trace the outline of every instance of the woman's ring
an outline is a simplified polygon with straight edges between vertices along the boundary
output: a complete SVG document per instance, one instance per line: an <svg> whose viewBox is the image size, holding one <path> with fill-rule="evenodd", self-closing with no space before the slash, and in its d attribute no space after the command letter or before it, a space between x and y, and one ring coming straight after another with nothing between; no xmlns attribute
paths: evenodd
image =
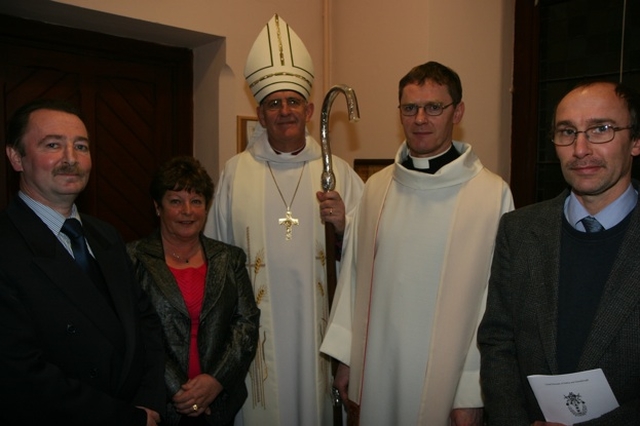
<svg viewBox="0 0 640 426"><path fill-rule="evenodd" d="M194 412L198 411L198 406L197 404L193 404L192 408Z"/></svg>

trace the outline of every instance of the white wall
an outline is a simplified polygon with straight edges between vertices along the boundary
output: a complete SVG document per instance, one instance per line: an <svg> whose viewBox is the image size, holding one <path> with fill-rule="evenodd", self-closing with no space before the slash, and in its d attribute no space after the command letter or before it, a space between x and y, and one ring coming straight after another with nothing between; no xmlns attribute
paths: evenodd
<svg viewBox="0 0 640 426"><path fill-rule="evenodd" d="M453 137L471 143L486 166L508 180L509 174L511 106L510 90L512 78L513 2L509 0L478 1L474 0L396 0L371 7L367 0L333 1L331 15L333 19L331 80L335 83L344 83L353 87L359 99L361 118L359 123L350 125L340 119L336 128L332 127L331 139L333 152L349 158L392 158L404 137L398 114L398 81L414 66L432 60L437 61L454 69L461 76L466 112ZM349 132L355 132L355 137L345 144ZM339 108L337 99L335 109Z"/></svg>
<svg viewBox="0 0 640 426"><path fill-rule="evenodd" d="M391 2L373 2L365 0L22 0L10 6L23 9L18 15L39 15L39 19L54 23L193 48L195 58L194 81L194 153L206 164L215 181L224 162L236 152L236 115L255 116L255 105L243 77L245 58L256 36L273 14L277 13L291 25L305 43L314 61L316 78L312 96L316 109L310 131L319 140L319 116L324 95L332 84L343 83L352 86L357 93L361 115L360 123L347 123L344 99L336 97L330 120L332 151L350 162L355 158L392 158L403 137L397 111L397 82L413 66L433 59L454 68L462 78L466 112L460 127L454 136L472 143L486 166L508 179L511 111L510 97L513 27L513 5L511 0L395 0ZM0 4L1 13L9 6Z"/></svg>

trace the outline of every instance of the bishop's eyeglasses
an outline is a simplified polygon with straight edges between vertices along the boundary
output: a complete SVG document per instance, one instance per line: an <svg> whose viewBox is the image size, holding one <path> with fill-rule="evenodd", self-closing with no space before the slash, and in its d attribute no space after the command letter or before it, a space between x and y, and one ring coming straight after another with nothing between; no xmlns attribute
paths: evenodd
<svg viewBox="0 0 640 426"><path fill-rule="evenodd" d="M398 106L402 115L405 116L413 116L417 115L420 109L424 109L425 113L430 116L438 116L442 114L445 109L454 104L454 102L449 103L451 104L444 105L441 103L427 103L423 105L413 104L402 104Z"/></svg>
<svg viewBox="0 0 640 426"><path fill-rule="evenodd" d="M279 111L285 103L289 109L296 110L300 110L306 104L305 100L295 97L289 97L285 98L278 98L269 100L264 103L267 110L272 111Z"/></svg>
<svg viewBox="0 0 640 426"><path fill-rule="evenodd" d="M595 144L603 144L612 141L617 131L627 130L632 128L632 126L618 127L607 124L600 124L588 128L582 131L577 130L571 127L560 127L554 130L552 134L552 142L557 146L568 146L574 143L580 133L584 133L589 142Z"/></svg>

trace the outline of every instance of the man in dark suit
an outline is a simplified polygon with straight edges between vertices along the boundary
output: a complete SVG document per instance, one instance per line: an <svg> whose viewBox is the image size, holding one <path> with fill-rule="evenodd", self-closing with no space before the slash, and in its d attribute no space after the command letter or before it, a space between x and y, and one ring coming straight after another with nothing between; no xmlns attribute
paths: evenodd
<svg viewBox="0 0 640 426"><path fill-rule="evenodd" d="M478 332L481 355L481 377L488 425L545 425L545 419L527 379L529 375L558 375L601 368L620 407L582 425L639 425L640 421L640 212L638 205L638 184L631 180L632 159L640 153L639 99L637 93L622 85L601 81L581 84L569 92L557 105L552 130L552 137L565 179L571 188L555 199L519 209L502 217L497 236L486 311Z"/></svg>
<svg viewBox="0 0 640 426"><path fill-rule="evenodd" d="M14 170L20 173L20 191L0 217L0 425L42 425L49 424L123 426L152 426L159 422L165 402L163 371L164 362L159 319L135 278L122 240L114 228L104 222L78 213L74 201L87 184L91 168L90 145L86 127L74 107L57 101L35 101L17 110L8 126L6 153ZM66 222L77 224L74 232Z"/></svg>

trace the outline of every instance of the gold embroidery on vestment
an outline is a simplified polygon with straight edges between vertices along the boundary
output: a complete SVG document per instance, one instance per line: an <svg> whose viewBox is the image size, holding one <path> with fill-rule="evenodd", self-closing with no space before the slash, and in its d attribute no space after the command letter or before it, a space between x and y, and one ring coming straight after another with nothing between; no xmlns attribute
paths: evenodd
<svg viewBox="0 0 640 426"><path fill-rule="evenodd" d="M268 377L268 367L265 360L264 347L266 343L266 334L263 330L262 334L259 338L256 355L249 369L249 375L251 382L252 403L254 408L259 404L262 408L266 408L266 402L264 384ZM252 259L251 248L250 228L246 227L247 255L248 261L247 266L255 296L257 306L266 297L267 289L263 284L256 292L256 279L261 270L267 266L264 260L264 248L261 248L257 253L254 259Z"/></svg>

